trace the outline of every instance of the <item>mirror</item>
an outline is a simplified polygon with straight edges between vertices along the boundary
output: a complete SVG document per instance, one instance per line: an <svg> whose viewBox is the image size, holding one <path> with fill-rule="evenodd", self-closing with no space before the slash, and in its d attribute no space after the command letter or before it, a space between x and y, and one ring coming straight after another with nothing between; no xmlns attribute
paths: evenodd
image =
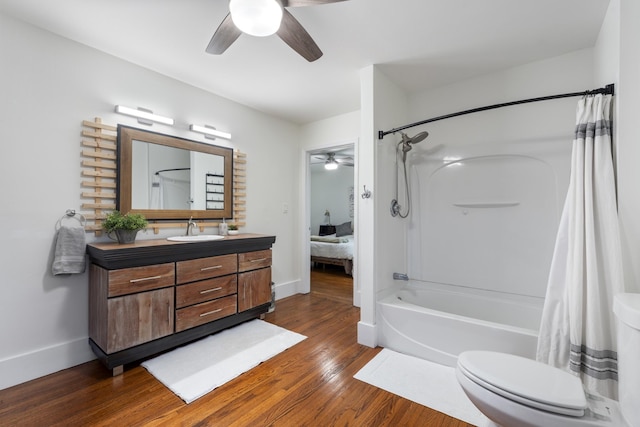
<svg viewBox="0 0 640 427"><path fill-rule="evenodd" d="M233 149L216 146L130 127L118 125L118 175L117 208L123 212L141 213L149 219L219 219L232 217Z"/></svg>

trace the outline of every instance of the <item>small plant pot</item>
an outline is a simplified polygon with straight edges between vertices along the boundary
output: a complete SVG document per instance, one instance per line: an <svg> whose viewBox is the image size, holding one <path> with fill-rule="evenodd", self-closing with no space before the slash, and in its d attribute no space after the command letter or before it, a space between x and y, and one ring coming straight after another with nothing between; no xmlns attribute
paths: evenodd
<svg viewBox="0 0 640 427"><path fill-rule="evenodd" d="M135 241L137 234L139 230L133 230L117 229L119 230L114 230L108 233L108 237L113 240L117 240L121 244L132 243ZM115 238L114 236L115 233Z"/></svg>
<svg viewBox="0 0 640 427"><path fill-rule="evenodd" d="M240 232L237 230L228 230L228 235L236 235Z"/></svg>

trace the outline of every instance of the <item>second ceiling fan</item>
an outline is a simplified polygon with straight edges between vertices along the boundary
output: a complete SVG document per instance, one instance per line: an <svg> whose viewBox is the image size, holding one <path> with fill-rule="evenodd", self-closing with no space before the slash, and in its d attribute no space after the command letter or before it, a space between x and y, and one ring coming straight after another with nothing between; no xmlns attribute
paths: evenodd
<svg viewBox="0 0 640 427"><path fill-rule="evenodd" d="M217 29L207 47L206 52L213 54L222 54L243 32L255 36L265 36L276 34L294 50L308 61L312 62L320 58L323 54L320 49L309 34L299 22L286 8L317 5L340 2L346 0L230 0L229 5L230 12L224 19Z"/></svg>

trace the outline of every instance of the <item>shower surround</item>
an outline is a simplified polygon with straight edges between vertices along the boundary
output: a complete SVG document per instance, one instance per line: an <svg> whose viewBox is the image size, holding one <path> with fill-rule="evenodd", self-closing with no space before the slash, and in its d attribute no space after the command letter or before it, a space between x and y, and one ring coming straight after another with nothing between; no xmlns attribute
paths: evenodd
<svg viewBox="0 0 640 427"><path fill-rule="evenodd" d="M466 144L433 144L411 152L410 161L412 212L407 221L408 282L398 281L379 294L376 312L379 344L397 351L453 366L459 352L472 349L495 350L535 358L535 348L557 228L568 183L570 163L571 139L570 135L499 142L477 142Z"/></svg>

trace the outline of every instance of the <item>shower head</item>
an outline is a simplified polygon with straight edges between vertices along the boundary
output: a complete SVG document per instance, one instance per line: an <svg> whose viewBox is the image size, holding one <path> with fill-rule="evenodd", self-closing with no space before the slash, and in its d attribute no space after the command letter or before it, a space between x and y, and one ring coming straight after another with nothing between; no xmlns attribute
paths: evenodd
<svg viewBox="0 0 640 427"><path fill-rule="evenodd" d="M429 134L425 131L419 133L412 137L408 137L405 133L401 133L402 138L402 142L408 144L415 144L420 142L426 138Z"/></svg>
<svg viewBox="0 0 640 427"><path fill-rule="evenodd" d="M424 131L419 133L412 137L409 137L405 134L401 132L401 140L398 144L398 148L401 144L403 155L403 161L406 161L406 153L412 149L412 144L416 144L422 141L428 136L428 132Z"/></svg>

